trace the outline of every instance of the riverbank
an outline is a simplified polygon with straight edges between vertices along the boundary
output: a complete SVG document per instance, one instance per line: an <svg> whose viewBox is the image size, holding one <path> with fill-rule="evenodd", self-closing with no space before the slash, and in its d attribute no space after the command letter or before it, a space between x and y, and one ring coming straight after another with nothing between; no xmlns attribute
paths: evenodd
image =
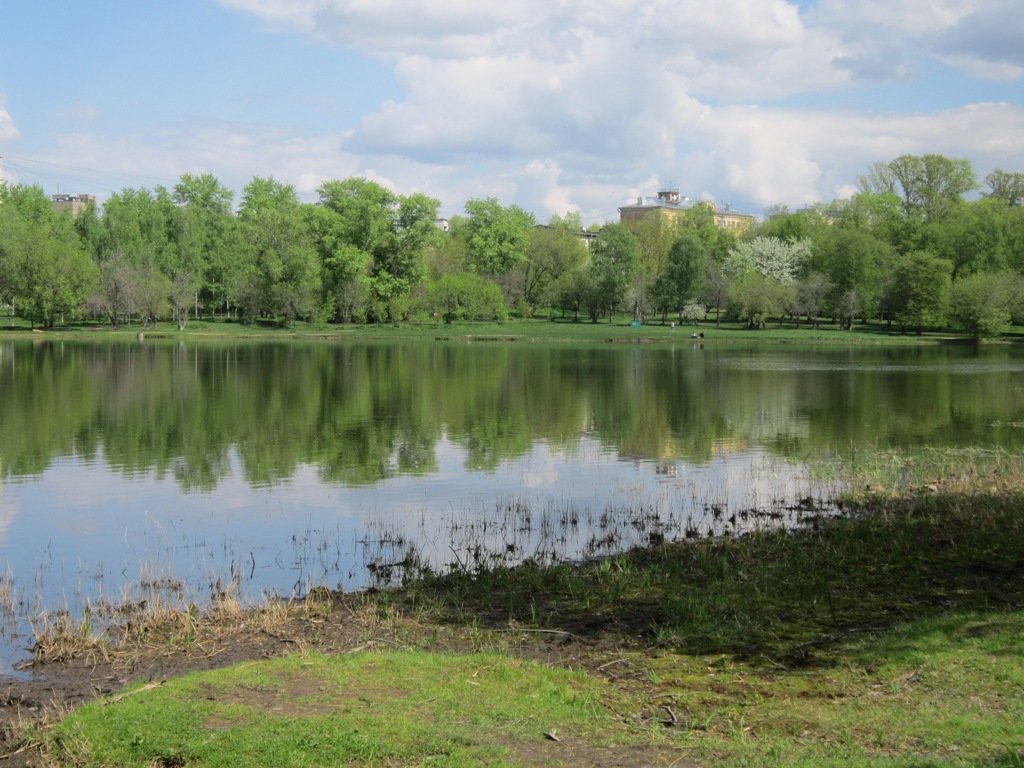
<svg viewBox="0 0 1024 768"><path fill-rule="evenodd" d="M3 683L6 764L47 759L58 765L100 765L129 758L137 765L220 765L203 746L238 727L262 745L255 754L274 754L263 740L286 744L292 765L316 764L322 755L363 755L330 735L424 720L429 730L403 729L401 753L374 752L378 764L419 764L434 756L443 764L610 765L1021 765L1024 760L1024 657L1024 476L1018 456L923 452L920 456L883 455L852 467L855 493L843 500L843 517L825 520L809 513L800 529L653 546L586 564L488 569L414 578L403 589L348 596L315 589L305 600L244 608L226 596L203 612L163 611L149 604L121 617L105 638L71 625L40 633L34 679ZM505 710L492 684L494 675L551 691L536 708ZM345 657L392 671L378 679L329 660ZM139 723L178 722L175 732L154 739ZM218 676L178 679L182 673L222 668ZM43 726L90 699L53 730ZM183 716L200 698L203 711L197 721ZM552 709L552 700L574 703L568 710ZM496 706L479 708L480 691ZM466 721L475 728L443 726Z"/></svg>
<svg viewBox="0 0 1024 768"><path fill-rule="evenodd" d="M203 320L192 321L180 332L173 323L158 323L150 326L126 325L113 329L102 323L86 323L33 330L21 321L0 322L0 339L34 339L119 341L156 340L219 341L287 341L406 340L551 343L581 342L614 343L731 342L838 344L912 344L972 343L969 338L953 332L901 333L882 324L857 325L850 331L823 324L820 328L792 325L752 330L738 323L683 325L654 321L635 327L626 317L611 323L574 322L570 320L546 318L497 322L416 323L357 325L318 325L296 322L287 327L271 324L245 324L233 321ZM1014 327L1008 334L986 343L1008 343L1024 339L1024 328Z"/></svg>

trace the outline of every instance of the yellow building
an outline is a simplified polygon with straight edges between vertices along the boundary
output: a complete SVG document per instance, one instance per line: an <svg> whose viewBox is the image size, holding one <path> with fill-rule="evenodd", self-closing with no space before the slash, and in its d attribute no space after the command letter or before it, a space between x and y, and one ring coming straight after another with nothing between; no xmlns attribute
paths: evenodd
<svg viewBox="0 0 1024 768"><path fill-rule="evenodd" d="M626 224L640 221L650 215L672 217L689 209L696 205L708 206L712 211L716 225L721 229L733 231L739 234L751 228L755 222L755 216L749 214L732 211L728 206L722 211L712 202L708 201L693 202L687 197L680 198L678 190L663 190L658 192L657 197L640 197L635 204L620 207L620 223Z"/></svg>
<svg viewBox="0 0 1024 768"><path fill-rule="evenodd" d="M51 197L53 209L58 213L69 212L73 218L76 217L85 210L91 204L95 204L95 196L83 194L76 195L60 194L56 194Z"/></svg>

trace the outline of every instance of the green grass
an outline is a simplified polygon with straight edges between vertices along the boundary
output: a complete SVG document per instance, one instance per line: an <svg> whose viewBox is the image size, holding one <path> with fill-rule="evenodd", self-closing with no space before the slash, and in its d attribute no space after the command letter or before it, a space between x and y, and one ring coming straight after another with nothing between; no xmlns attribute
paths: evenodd
<svg viewBox="0 0 1024 768"><path fill-rule="evenodd" d="M616 722L601 702L613 694L607 684L580 674L496 655L459 656L406 652L402 653L362 653L342 656L300 655L184 677L155 688L143 688L83 707L61 722L50 735L53 758L61 764L80 766L187 766L446 765L521 765L524 757L547 753L546 759L557 759L560 743L545 734L604 750L623 740L637 742L642 738Z"/></svg>
<svg viewBox="0 0 1024 768"><path fill-rule="evenodd" d="M696 753L708 764L746 766L902 766L1021 765L1024 760L1024 667L1020 637L1024 636L1024 613L1018 611L1002 614L958 614L911 622L849 645L836 663L794 671L743 663L727 658L697 658L665 654L649 662L654 687L678 715L684 712Z"/></svg>
<svg viewBox="0 0 1024 768"><path fill-rule="evenodd" d="M669 342L690 341L693 333L704 333L704 342L749 341L781 343L877 344L932 344L962 339L960 334L945 332L932 332L919 336L887 330L883 325L856 326L851 332L824 325L820 328L784 326L751 331L739 323L722 323L721 328L709 323L671 327L655 319L638 328L631 327L628 316L618 316L614 322L575 322L560 318L513 319L506 322L458 322L447 324L430 321L367 325L357 324L320 326L298 321L286 327L271 323L246 324L234 321L192 320L182 332L172 323L160 323L145 329L140 324L124 325L115 330L103 322L71 323L42 331L30 332L28 323L14 317L0 322L0 338L23 338L29 335L40 338L86 338L98 340L134 340L140 331L150 340L167 338L197 340L209 339L240 340L254 339L269 340L305 339L311 340L374 339L437 339L495 341L522 341Z"/></svg>

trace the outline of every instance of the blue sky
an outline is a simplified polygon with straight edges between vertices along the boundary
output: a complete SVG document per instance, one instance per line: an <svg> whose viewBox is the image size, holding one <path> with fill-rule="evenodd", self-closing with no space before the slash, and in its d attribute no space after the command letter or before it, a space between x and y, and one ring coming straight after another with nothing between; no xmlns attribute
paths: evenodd
<svg viewBox="0 0 1024 768"><path fill-rule="evenodd" d="M709 199L757 214L774 203L794 207L847 195L870 164L905 154L936 152L971 159L980 181L992 169L1024 170L1024 32L1018 0L724 0L714 3L692 0L519 0L515 5L457 0L94 0L77 4L52 0L4 0L0 24L0 153L7 182L40 183L47 192L88 192L104 197L125 187L172 186L181 173L211 172L238 194L252 176L275 176L312 201L322 181L362 174L401 193L424 192L441 200L444 215L459 213L469 198L491 196L529 209L540 220L577 209L588 224L616 218L617 207L670 182L688 197Z"/></svg>

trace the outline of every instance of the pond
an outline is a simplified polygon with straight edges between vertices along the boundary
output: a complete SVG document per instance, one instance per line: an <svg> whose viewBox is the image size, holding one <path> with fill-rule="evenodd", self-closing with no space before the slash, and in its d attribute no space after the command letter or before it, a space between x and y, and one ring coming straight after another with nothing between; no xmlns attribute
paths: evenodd
<svg viewBox="0 0 1024 768"><path fill-rule="evenodd" d="M43 612L164 593L163 599L201 603L217 590L256 600L265 595L300 595L317 585L350 590L397 579L414 563L442 569L533 558L543 562L597 556L654 541L737 533L761 525L794 522L834 491L812 476L807 462L865 447L978 446L1019 450L1024 442L1024 351L1016 346L847 348L702 344L688 340L672 345L595 344L584 346L441 342L183 343L100 344L48 342L0 342L0 675L24 655L29 620Z"/></svg>

